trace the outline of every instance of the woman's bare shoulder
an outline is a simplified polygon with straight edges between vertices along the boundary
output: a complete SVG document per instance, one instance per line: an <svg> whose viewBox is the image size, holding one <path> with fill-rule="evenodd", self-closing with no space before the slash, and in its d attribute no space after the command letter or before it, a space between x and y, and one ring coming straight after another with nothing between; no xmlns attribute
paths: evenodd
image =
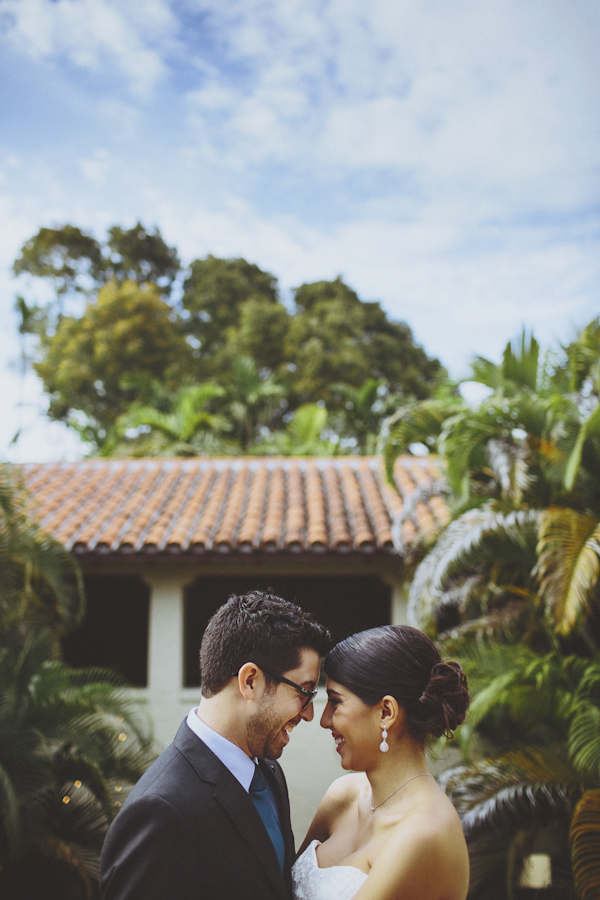
<svg viewBox="0 0 600 900"><path fill-rule="evenodd" d="M441 792L437 797L431 795L418 802L390 828L387 838L373 858L368 882L370 890L368 896L376 896L382 900L391 900L400 896L452 900L464 900L467 894L469 879L469 865L467 849L459 818L447 797Z"/></svg>
<svg viewBox="0 0 600 900"><path fill-rule="evenodd" d="M354 808L358 796L366 781L366 776L362 773L351 773L336 779L327 790L319 806L305 839L299 852L301 853L312 840L318 840L323 843L330 835L340 817L350 808Z"/></svg>
<svg viewBox="0 0 600 900"><path fill-rule="evenodd" d="M344 804L350 801L354 801L367 781L366 776L362 773L351 773L340 777L333 782L328 789L323 799L333 804Z"/></svg>
<svg viewBox="0 0 600 900"><path fill-rule="evenodd" d="M418 875L419 880L432 880L441 884L453 884L453 890L447 896L461 896L468 881L468 853L461 823L457 813L449 799L440 790L439 794L429 795L417 804L391 829L377 862L386 865L392 860L399 857L403 859L404 876L412 880ZM420 873L423 858L427 859L428 875Z"/></svg>

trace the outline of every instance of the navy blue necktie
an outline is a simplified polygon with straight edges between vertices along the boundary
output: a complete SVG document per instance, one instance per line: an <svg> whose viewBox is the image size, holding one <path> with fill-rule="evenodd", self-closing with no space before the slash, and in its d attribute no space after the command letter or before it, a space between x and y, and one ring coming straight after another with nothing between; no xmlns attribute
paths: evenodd
<svg viewBox="0 0 600 900"><path fill-rule="evenodd" d="M275 849L280 866L283 872L285 856L285 850L283 837L268 795L267 785L263 774L257 764L250 788L250 795L259 814L264 824Z"/></svg>

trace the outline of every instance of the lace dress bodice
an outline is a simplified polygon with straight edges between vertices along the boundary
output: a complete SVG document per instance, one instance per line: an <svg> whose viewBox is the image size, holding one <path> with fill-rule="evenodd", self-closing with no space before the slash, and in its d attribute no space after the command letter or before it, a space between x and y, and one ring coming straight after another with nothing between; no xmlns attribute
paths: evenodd
<svg viewBox="0 0 600 900"><path fill-rule="evenodd" d="M315 840L307 848L295 863L292 870L293 890L294 900L351 900L366 881L368 875L353 866L335 866L319 869L316 853L316 848L320 842Z"/></svg>

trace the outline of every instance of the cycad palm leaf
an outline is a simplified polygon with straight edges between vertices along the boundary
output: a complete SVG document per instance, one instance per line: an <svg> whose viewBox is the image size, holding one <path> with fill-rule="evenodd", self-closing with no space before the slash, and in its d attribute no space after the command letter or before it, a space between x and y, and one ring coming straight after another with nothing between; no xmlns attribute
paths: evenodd
<svg viewBox="0 0 600 900"><path fill-rule="evenodd" d="M540 593L545 601L554 621L557 631L561 634L570 634L589 612L600 571L600 523L595 517L564 507L550 507L542 513L539 529L537 575L539 579Z"/></svg>
<svg viewBox="0 0 600 900"><path fill-rule="evenodd" d="M318 443L321 433L327 422L327 410L314 404L305 404L296 411L287 428L291 444L301 453Z"/></svg>
<svg viewBox="0 0 600 900"><path fill-rule="evenodd" d="M579 900L596 900L600 895L600 789L586 791L578 803L573 814L570 833L572 866L574 878Z"/></svg>
<svg viewBox="0 0 600 900"><path fill-rule="evenodd" d="M569 745L574 763L580 771L600 783L600 708L594 704L588 703L580 705L575 714L570 728Z"/></svg>
<svg viewBox="0 0 600 900"><path fill-rule="evenodd" d="M394 485L393 472L394 461L402 454L407 453L411 444L420 442L429 445L438 438L446 419L464 406L461 401L453 400L427 400L414 405L403 407L392 417L386 421L383 452L387 478Z"/></svg>
<svg viewBox="0 0 600 900"><path fill-rule="evenodd" d="M499 576L503 560L509 572L524 559L527 564L533 565L533 546L539 515L537 510L522 510L507 514L499 513L490 508L470 510L450 524L441 535L437 543L419 566L409 589L408 610L411 621L423 625L430 619L438 603L442 601L446 583L455 575L463 573L470 567L478 567L494 559Z"/></svg>
<svg viewBox="0 0 600 900"><path fill-rule="evenodd" d="M536 820L542 821L553 812L562 814L570 809L573 796L578 792L578 777L560 750L548 751L544 754L530 749L515 751L471 766L459 767L446 772L440 780L459 813L467 838L498 829L513 829Z"/></svg>
<svg viewBox="0 0 600 900"><path fill-rule="evenodd" d="M584 444L587 438L593 435L600 436L600 405L591 414L586 421L582 424L574 446L569 458L566 468L564 480L566 491L572 490L580 466Z"/></svg>

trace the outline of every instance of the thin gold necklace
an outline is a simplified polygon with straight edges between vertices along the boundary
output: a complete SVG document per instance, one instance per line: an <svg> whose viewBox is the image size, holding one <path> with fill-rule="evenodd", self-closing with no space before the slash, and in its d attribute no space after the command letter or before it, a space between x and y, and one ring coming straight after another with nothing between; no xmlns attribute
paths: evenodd
<svg viewBox="0 0 600 900"><path fill-rule="evenodd" d="M427 775L432 775L428 772L426 773L420 773L415 775L408 779L398 787L385 799L375 806L370 807L371 811L374 811L386 802L396 793L413 779Z"/></svg>

